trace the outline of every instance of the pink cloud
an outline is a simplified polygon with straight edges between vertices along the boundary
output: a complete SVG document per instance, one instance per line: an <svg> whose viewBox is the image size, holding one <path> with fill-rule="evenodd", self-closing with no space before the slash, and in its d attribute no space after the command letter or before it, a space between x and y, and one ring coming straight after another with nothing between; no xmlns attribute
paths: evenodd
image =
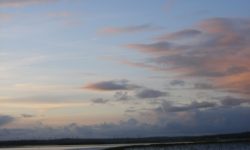
<svg viewBox="0 0 250 150"><path fill-rule="evenodd" d="M108 27L101 29L102 30L98 33L105 35L114 35L128 33L142 32L147 31L152 31L160 29L159 27L153 27L152 25L148 24L144 24L140 25L129 26L123 27Z"/></svg>
<svg viewBox="0 0 250 150"><path fill-rule="evenodd" d="M59 0L0 0L0 7L15 7L13 8L19 7L23 7L31 5L41 4L46 3L55 2Z"/></svg>
<svg viewBox="0 0 250 150"><path fill-rule="evenodd" d="M245 93L250 94L250 83L249 79L250 73L250 24L250 20L246 19L215 18L214 18L212 19L204 20L196 26L194 26L192 30L188 29L183 29L179 31L162 35L160 39L154 43L146 44L130 44L126 46L127 48L134 49L149 56L152 64L165 67L160 69L167 71L171 68L172 71L182 74L182 76L188 78L205 79L212 82L215 87L219 87L228 91L234 91L240 93ZM145 64L136 66L146 68Z"/></svg>

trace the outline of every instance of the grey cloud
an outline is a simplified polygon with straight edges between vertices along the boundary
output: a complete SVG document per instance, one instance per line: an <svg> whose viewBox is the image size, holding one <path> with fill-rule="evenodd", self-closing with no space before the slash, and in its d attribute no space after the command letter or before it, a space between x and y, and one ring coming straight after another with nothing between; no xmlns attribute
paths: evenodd
<svg viewBox="0 0 250 150"><path fill-rule="evenodd" d="M242 104L246 103L250 104L250 100L248 99L239 98L231 97L226 97L222 99L221 102L222 106L238 106Z"/></svg>
<svg viewBox="0 0 250 150"><path fill-rule="evenodd" d="M220 133L233 132L239 132L248 131L250 128L247 124L250 123L249 119L247 119L250 112L250 107L237 105L237 107L220 107L222 106L212 102L193 102L189 104L182 106L175 106L172 102L166 101L161 104L161 107L157 107L154 111L157 115L158 119L157 123L161 126L164 126L166 130L176 134L177 133L181 133L181 135L186 134L198 134L196 133L203 134ZM205 109L199 109L201 108L207 108Z"/></svg>
<svg viewBox="0 0 250 150"><path fill-rule="evenodd" d="M66 138L72 137L83 138L104 138L137 137L160 136L194 135L205 134L211 134L226 133L250 131L250 119L249 121L250 107L226 107L228 108L212 109L198 110L183 114L179 115L174 112L161 112L160 115L158 111L157 121L155 122L142 123L137 120L133 118L123 121L116 123L107 123L92 125L82 125L72 124L61 127L57 127L41 126L34 128L24 128L20 129L16 128L0 129L0 140L31 139L43 139Z"/></svg>
<svg viewBox="0 0 250 150"><path fill-rule="evenodd" d="M250 71L249 70L249 68L242 66L233 66L229 68L228 68L226 72L227 75L239 74L242 73Z"/></svg>
<svg viewBox="0 0 250 150"><path fill-rule="evenodd" d="M207 83L195 83L194 86L195 89L202 89L200 90L206 89L204 90L209 89L214 89L216 88L212 85Z"/></svg>
<svg viewBox="0 0 250 150"><path fill-rule="evenodd" d="M196 101L192 102L189 106L189 108L208 108L215 107L217 104L213 102L208 102L202 101L204 102L197 102Z"/></svg>
<svg viewBox="0 0 250 150"><path fill-rule="evenodd" d="M239 98L231 97L226 97L222 98L215 98L220 101L219 102L219 103L214 102L210 102L204 101L200 102L194 101L188 104L187 104L180 106L175 105L173 102L164 100L161 104L160 107L155 108L155 111L158 112L181 112L196 111L202 109L220 109L229 108L235 106L239 106L242 104L250 104L250 100L248 99Z"/></svg>
<svg viewBox="0 0 250 150"><path fill-rule="evenodd" d="M128 80L112 80L110 81L104 81L93 83L91 83L87 85L84 87L85 89L96 90L106 91L119 90L133 90L141 87L139 86L134 84L130 84Z"/></svg>
<svg viewBox="0 0 250 150"><path fill-rule="evenodd" d="M166 41L161 41L163 42L158 42L147 44L130 44L126 46L126 47L134 49L138 49L139 51L144 52L155 55L159 55L163 53L167 53L175 51L177 49L173 43Z"/></svg>
<svg viewBox="0 0 250 150"><path fill-rule="evenodd" d="M210 71L202 69L201 69L193 74L194 75L200 76L215 77L221 77L226 76L235 75L247 72L249 71L249 68L248 67L240 66L233 66L228 68L224 71Z"/></svg>
<svg viewBox="0 0 250 150"><path fill-rule="evenodd" d="M167 96L169 94L166 92L164 92L152 89L143 89L139 91L137 91L136 96L139 98L145 99L146 98L155 98Z"/></svg>
<svg viewBox="0 0 250 150"><path fill-rule="evenodd" d="M240 132L248 129L250 128L245 125L249 123L249 121L245 120L247 116L247 115L250 111L250 109L246 107L241 107L243 108L238 107L240 108L236 108L230 109L231 108L224 109L210 110L197 112L195 115L196 120L197 124L197 129L199 130L203 130L207 132L217 132L219 133L224 131L224 132L228 131L235 132ZM209 128L210 124L212 126Z"/></svg>
<svg viewBox="0 0 250 150"><path fill-rule="evenodd" d="M203 57L192 55L188 55L174 54L176 55L167 56L169 55L156 57L151 59L152 61L158 64L164 65L165 64L173 65L176 68L189 68L198 67L196 68L200 70L199 71L203 69L200 65L204 64L205 59Z"/></svg>
<svg viewBox="0 0 250 150"><path fill-rule="evenodd" d="M15 118L11 116L5 115L0 115L0 127L9 123L15 120Z"/></svg>
<svg viewBox="0 0 250 150"><path fill-rule="evenodd" d="M177 120L166 124L166 129L171 131L174 132L178 132L184 134L195 134L199 133L200 134L223 133L242 132L250 130L249 123L250 123L249 119L247 119L250 112L250 109L247 107L238 107L236 108L212 109L202 110L203 111L199 110L193 112L186 116L188 119L183 118L183 120ZM165 118L160 118L163 119Z"/></svg>
<svg viewBox="0 0 250 150"><path fill-rule="evenodd" d="M105 104L110 101L107 99L99 98L95 98L97 99L93 99L92 102L98 104Z"/></svg>
<svg viewBox="0 0 250 150"><path fill-rule="evenodd" d="M125 110L125 113L135 113L137 110L134 108L127 108L129 109Z"/></svg>
<svg viewBox="0 0 250 150"><path fill-rule="evenodd" d="M26 118L30 118L34 117L34 115L28 114L21 114L21 117Z"/></svg>
<svg viewBox="0 0 250 150"><path fill-rule="evenodd" d="M193 101L192 103L181 106L176 106L171 102L167 101L163 101L162 105L160 107L156 108L157 113L158 112L160 111L167 112L177 112L190 111L206 108L212 108L217 106L217 104L213 102L207 102L205 101L201 102Z"/></svg>
<svg viewBox="0 0 250 150"><path fill-rule="evenodd" d="M119 91L114 94L114 98L119 101L124 101L132 99L132 97L128 95L128 92L124 91L126 92Z"/></svg>
<svg viewBox="0 0 250 150"><path fill-rule="evenodd" d="M172 80L170 83L170 85L175 86L184 86L186 84L185 81L181 80Z"/></svg>
<svg viewBox="0 0 250 150"><path fill-rule="evenodd" d="M188 38L192 37L193 39L194 37L202 34L202 32L198 30L194 29L187 29L179 31L169 34L168 34L158 37L159 40L170 40L177 39Z"/></svg>
<svg viewBox="0 0 250 150"><path fill-rule="evenodd" d="M231 68L231 67L224 71L219 71L207 69L207 68L203 66L206 66L208 59L207 61L208 56L204 55L205 56L186 55L177 54L175 55L167 56L163 56L152 58L151 60L156 63L161 65L166 66L165 69L166 70L174 68L175 69L187 69L191 72L189 72L184 75L188 76L205 77L212 77L217 78L215 77L220 77L238 74L244 72L242 71L247 71L247 69L242 69L246 67L242 67L240 66L233 68ZM235 72L238 70L240 72ZM238 68L240 69L235 69Z"/></svg>

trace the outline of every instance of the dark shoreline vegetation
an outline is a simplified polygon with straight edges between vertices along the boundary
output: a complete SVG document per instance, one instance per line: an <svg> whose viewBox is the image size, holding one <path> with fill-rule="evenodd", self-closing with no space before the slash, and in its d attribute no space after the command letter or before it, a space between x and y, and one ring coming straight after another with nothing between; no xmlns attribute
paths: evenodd
<svg viewBox="0 0 250 150"><path fill-rule="evenodd" d="M130 144L133 146L132 144L137 144L136 146L141 146L137 143L142 143L141 147L149 145L157 146L176 145L200 144L221 143L232 143L230 142L239 143L250 143L250 132L245 132L243 133L224 134L216 135L194 136L190 136L168 137L156 137L134 138L128 138L106 139L66 139L68 138L63 139L59 139L39 140L22 140L4 141L0 141L0 148L9 147L13 147L34 146L38 146L69 145L88 145L109 144ZM115 150L115 148L108 148L109 150L113 149ZM146 145L142 145L144 144L148 144Z"/></svg>

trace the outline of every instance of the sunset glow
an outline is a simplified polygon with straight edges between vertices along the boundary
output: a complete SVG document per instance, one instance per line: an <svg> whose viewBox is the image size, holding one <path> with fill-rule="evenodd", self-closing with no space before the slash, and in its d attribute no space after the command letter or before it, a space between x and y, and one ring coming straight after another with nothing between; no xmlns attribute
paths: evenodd
<svg viewBox="0 0 250 150"><path fill-rule="evenodd" d="M242 132L250 130L250 14L250 0L220 0L216 1L202 0L190 0L186 1L176 0L0 0L0 125L0 140L12 139L47 138L78 137L91 138L161 136L193 135Z"/></svg>

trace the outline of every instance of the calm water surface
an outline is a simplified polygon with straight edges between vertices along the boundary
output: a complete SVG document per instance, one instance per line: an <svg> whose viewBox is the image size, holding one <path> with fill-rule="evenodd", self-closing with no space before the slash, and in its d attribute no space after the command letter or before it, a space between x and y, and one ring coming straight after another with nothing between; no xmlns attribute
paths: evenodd
<svg viewBox="0 0 250 150"><path fill-rule="evenodd" d="M26 147L10 148L0 148L0 150L100 150L110 147L122 146L120 145L79 145L77 146L38 146Z"/></svg>
<svg viewBox="0 0 250 150"><path fill-rule="evenodd" d="M85 145L69 146L37 146L25 147L9 148L0 148L0 150L101 150L106 148L115 147L131 145L131 144L105 144L107 145ZM146 145L144 144L132 144L133 145Z"/></svg>

